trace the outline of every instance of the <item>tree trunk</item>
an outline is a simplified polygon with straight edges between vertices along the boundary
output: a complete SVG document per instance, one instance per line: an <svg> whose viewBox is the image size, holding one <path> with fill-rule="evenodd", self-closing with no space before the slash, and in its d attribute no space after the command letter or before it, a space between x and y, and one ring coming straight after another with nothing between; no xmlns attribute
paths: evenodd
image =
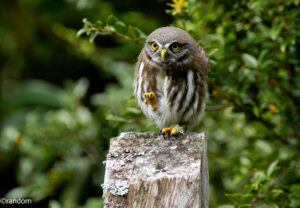
<svg viewBox="0 0 300 208"><path fill-rule="evenodd" d="M104 208L208 208L209 204L209 194L208 190L209 182L207 161L206 148L206 139L204 133L186 133L177 137L163 138L162 133L123 133L118 137L111 139L109 153L107 154L105 178L103 188Z"/></svg>

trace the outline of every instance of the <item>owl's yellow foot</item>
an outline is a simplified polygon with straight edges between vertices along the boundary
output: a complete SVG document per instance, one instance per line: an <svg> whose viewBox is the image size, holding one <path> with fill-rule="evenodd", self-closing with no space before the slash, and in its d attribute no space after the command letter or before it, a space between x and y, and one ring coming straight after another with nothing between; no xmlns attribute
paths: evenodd
<svg viewBox="0 0 300 208"><path fill-rule="evenodd" d="M151 104L153 109L155 110L157 108L157 104L156 95L155 96L154 92L149 92L151 93L144 93L144 99L145 97L144 102L145 103L147 103L145 104L149 103Z"/></svg>
<svg viewBox="0 0 300 208"><path fill-rule="evenodd" d="M186 129L186 125L181 125L183 126L177 125L169 127L166 128L163 128L162 131L164 137L167 136L172 136L180 134L183 134L184 133Z"/></svg>

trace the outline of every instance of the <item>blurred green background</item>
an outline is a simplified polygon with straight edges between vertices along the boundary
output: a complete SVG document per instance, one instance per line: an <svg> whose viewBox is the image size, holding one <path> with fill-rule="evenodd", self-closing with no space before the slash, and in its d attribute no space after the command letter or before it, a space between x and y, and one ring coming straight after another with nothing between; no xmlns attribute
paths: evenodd
<svg viewBox="0 0 300 208"><path fill-rule="evenodd" d="M158 27L169 25L181 27L190 33L206 51L210 58L209 88L210 93L205 116L191 131L204 131L207 135L210 178L210 207L228 208L237 207L300 207L300 37L300 0L252 0L248 1L194 0L145 1L97 0L1 0L0 6L0 197L13 198L31 198L34 202L30 207L72 208L77 207L89 208L102 206L103 161L108 150L109 140L124 131L144 132L159 131L151 121L147 120L136 105L132 88L135 64L146 35Z"/></svg>

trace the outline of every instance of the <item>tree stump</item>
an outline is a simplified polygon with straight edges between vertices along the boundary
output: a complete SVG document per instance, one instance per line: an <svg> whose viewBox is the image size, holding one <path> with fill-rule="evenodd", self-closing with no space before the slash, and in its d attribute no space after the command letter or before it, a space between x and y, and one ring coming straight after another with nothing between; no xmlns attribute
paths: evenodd
<svg viewBox="0 0 300 208"><path fill-rule="evenodd" d="M118 137L112 138L110 142L110 148L105 162L106 168L103 190L104 208L208 208L209 204L209 194L208 189L209 183L206 147L207 143L204 133L186 133L177 137L163 138L162 133L123 133Z"/></svg>

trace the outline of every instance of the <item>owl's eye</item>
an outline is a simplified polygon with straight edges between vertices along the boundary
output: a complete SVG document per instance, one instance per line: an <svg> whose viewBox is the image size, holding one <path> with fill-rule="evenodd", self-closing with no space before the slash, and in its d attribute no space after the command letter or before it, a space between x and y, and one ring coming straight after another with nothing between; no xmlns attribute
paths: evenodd
<svg viewBox="0 0 300 208"><path fill-rule="evenodd" d="M179 49L179 44L178 43L174 43L171 45L171 49L174 51L180 50Z"/></svg>
<svg viewBox="0 0 300 208"><path fill-rule="evenodd" d="M153 50L156 50L158 47L157 43L153 42L152 45L151 45Z"/></svg>

